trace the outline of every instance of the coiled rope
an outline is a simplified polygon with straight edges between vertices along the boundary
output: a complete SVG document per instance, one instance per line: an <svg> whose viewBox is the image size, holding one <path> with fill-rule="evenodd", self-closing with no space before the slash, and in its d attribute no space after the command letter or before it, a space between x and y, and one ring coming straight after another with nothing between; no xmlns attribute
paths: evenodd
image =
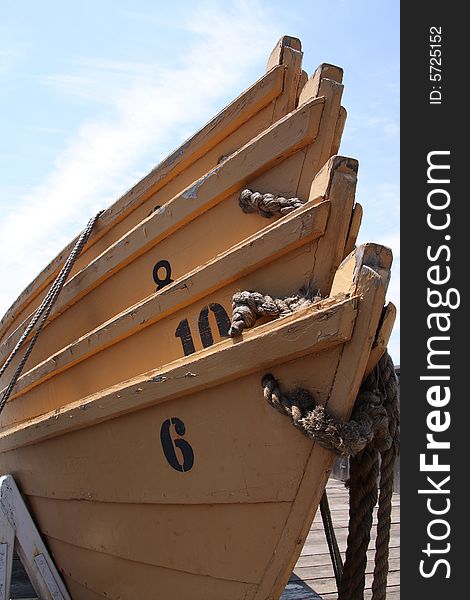
<svg viewBox="0 0 470 600"><path fill-rule="evenodd" d="M39 322L35 332L10 381L3 393L0 402L0 414L3 409L14 388L15 385L23 370L25 364L31 353L39 335L58 297L75 262L89 238L97 220L103 211L101 211L96 215L90 219L87 225L78 238L70 254L41 304L34 314L25 330L0 370L0 377L1 377L19 352L23 344L38 322Z"/></svg>
<svg viewBox="0 0 470 600"><path fill-rule="evenodd" d="M280 317L288 315L301 308L309 306L321 299L319 295L314 293L306 288L302 288L299 293L283 299L276 298L256 292L245 291L234 293L232 300L232 320L228 335L234 337L241 334L244 329L253 327L257 319L264 316L275 317Z"/></svg>
<svg viewBox="0 0 470 600"><path fill-rule="evenodd" d="M304 205L307 201L297 198L287 198L280 196L276 196L270 193L261 194L260 192L253 191L249 189L244 189L239 196L239 205L245 213L257 213L266 218L270 218L274 216L281 216L287 214Z"/></svg>
<svg viewBox="0 0 470 600"><path fill-rule="evenodd" d="M335 570L338 580L338 600L362 600L365 586L366 552L369 544L372 525L373 510L378 498L378 516L375 563L372 600L385 600L386 593L394 470L394 463L398 453L399 417L397 383L392 358L386 352L373 371L365 380L356 399L350 421L345 423L330 414L324 406L316 405L313 397L309 391L299 388L289 392L282 392L276 379L270 373L264 376L261 383L266 401L279 412L289 417L293 425L305 435L323 447L333 450L338 456L350 456L350 477L347 483L350 496L350 517L345 566L336 565ZM378 493L377 479L380 471L380 497ZM333 559L338 563L337 552ZM379 454L381 458L379 469Z"/></svg>

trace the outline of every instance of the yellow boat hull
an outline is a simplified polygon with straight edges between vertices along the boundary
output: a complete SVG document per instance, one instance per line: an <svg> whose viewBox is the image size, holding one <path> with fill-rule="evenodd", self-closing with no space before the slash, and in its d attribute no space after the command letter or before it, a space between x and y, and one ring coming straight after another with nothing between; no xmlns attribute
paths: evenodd
<svg viewBox="0 0 470 600"><path fill-rule="evenodd" d="M390 253L381 247L369 247L350 256L339 269L332 286L333 297L320 304L245 332L239 341L228 340L80 400L3 432L0 438L0 468L13 474L28 502L74 600L105 597L133 600L137 597L175 599L266 599L280 596L309 528L330 471L333 455L299 433L287 420L264 401L260 381L265 372L271 371L285 389L304 386L337 417L347 419L366 368L382 312L390 263Z"/></svg>

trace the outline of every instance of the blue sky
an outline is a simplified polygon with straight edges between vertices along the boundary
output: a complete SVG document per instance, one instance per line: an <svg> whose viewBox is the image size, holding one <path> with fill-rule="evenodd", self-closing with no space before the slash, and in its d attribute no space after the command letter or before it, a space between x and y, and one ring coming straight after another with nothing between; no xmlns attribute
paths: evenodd
<svg viewBox="0 0 470 600"><path fill-rule="evenodd" d="M340 65L345 71L343 104L349 112L340 153L360 160L357 196L365 211L359 242L372 241L391 246L395 257L388 297L399 306L399 0L316 0L287 2L275 0L227 0L223 2L124 0L83 0L74 3L61 0L0 0L0 265L0 311L1 315L45 264L70 241L99 209L106 207L263 73L268 56L280 35L287 34L301 38L304 54L303 68L311 75L320 62ZM399 364L399 325L397 321L390 346L391 357Z"/></svg>

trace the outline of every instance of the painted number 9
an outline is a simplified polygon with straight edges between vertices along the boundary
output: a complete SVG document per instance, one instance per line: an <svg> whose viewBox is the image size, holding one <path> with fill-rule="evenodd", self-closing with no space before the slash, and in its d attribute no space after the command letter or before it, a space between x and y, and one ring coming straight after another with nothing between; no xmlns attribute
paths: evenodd
<svg viewBox="0 0 470 600"><path fill-rule="evenodd" d="M185 440L180 437L173 439L170 431L173 425L175 433L179 436L185 435L185 425L179 418L174 417L164 421L161 428L160 435L163 451L167 460L171 467L180 472L187 472L193 467L194 461L194 453L190 444ZM175 449L179 449L179 454Z"/></svg>

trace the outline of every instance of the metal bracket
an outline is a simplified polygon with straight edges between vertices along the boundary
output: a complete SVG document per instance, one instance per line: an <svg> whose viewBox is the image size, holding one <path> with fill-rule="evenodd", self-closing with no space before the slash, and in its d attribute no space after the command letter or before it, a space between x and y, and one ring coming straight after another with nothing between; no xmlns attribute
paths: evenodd
<svg viewBox="0 0 470 600"><path fill-rule="evenodd" d="M71 600L66 588L41 538L33 520L11 475L0 476L0 600L10 600L10 588L12 572L13 551L16 550L35 590L40 600Z"/></svg>

